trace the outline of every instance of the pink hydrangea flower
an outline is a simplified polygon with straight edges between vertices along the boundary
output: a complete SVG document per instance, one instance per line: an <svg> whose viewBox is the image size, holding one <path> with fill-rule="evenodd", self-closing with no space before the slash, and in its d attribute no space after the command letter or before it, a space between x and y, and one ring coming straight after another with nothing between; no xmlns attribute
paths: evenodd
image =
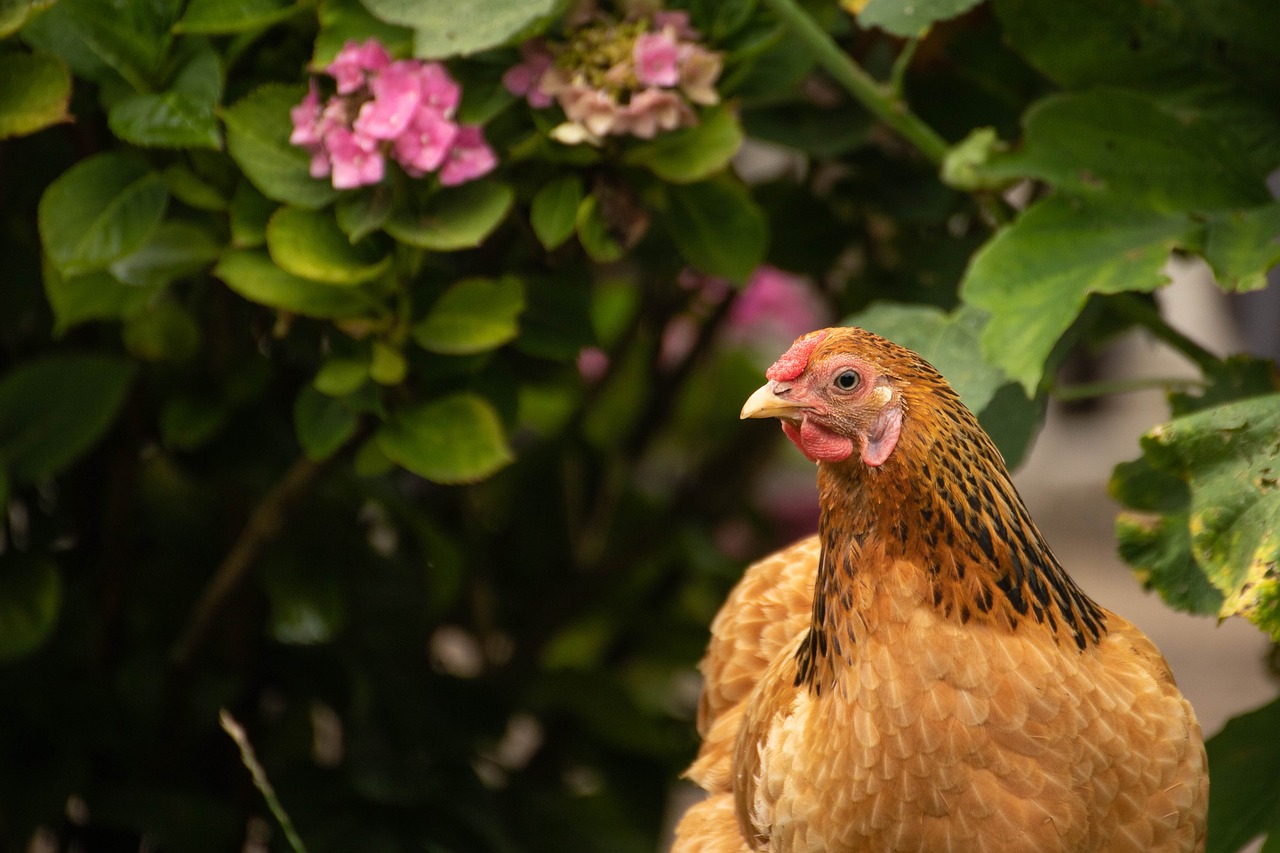
<svg viewBox="0 0 1280 853"><path fill-rule="evenodd" d="M337 93L322 104L314 79L302 101L289 111L293 126L289 141L310 153L309 173L315 178L330 177L334 188L349 189L383 181L388 157L400 164L412 178L438 171L442 185L456 185L488 173L497 166L497 158L478 127L460 128L451 120L460 103L461 89L441 63L415 60L392 61L384 48L374 39L361 44L349 41L326 70L337 82Z"/></svg>
<svg viewBox="0 0 1280 853"><path fill-rule="evenodd" d="M670 30L675 37L683 41L697 41L700 37L699 31L691 25L689 13L684 10L668 10L655 12L652 17L654 28L661 30Z"/></svg>
<svg viewBox="0 0 1280 853"><path fill-rule="evenodd" d="M673 91L654 87L646 89L633 96L624 113L628 128L633 135L642 138L653 138L659 130L671 130L694 122L696 118L688 104Z"/></svg>
<svg viewBox="0 0 1280 853"><path fill-rule="evenodd" d="M530 106L539 109L548 107L552 102L552 96L544 91L540 85L547 71L551 68L553 59L542 40L532 40L521 45L522 62L512 67L505 72L502 79L503 86L514 95L525 97Z"/></svg>
<svg viewBox="0 0 1280 853"><path fill-rule="evenodd" d="M748 338L773 333L781 339L790 340L804 332L823 325L825 312L816 295L802 278L768 265L762 265L755 270L730 311L727 324L736 336Z"/></svg>
<svg viewBox="0 0 1280 853"><path fill-rule="evenodd" d="M633 50L633 57L635 76L643 85L672 87L678 82L680 75L678 64L679 47L668 31L642 34L636 38Z"/></svg>
<svg viewBox="0 0 1280 853"><path fill-rule="evenodd" d="M370 80L369 88L374 97L360 108L354 127L356 132L378 139L395 139L407 129L422 100L422 83L417 62L400 61L392 64Z"/></svg>
<svg viewBox="0 0 1280 853"><path fill-rule="evenodd" d="M457 138L459 130L458 126L433 109L421 108L416 113L409 127L393 142L392 155L412 177L420 177L439 168L449 153Z"/></svg>
<svg viewBox="0 0 1280 853"><path fill-rule="evenodd" d="M446 159L439 172L440 183L445 186L457 185L482 176L491 171L497 164L496 155L484 139L480 128L476 126L460 126Z"/></svg>
<svg viewBox="0 0 1280 853"><path fill-rule="evenodd" d="M421 85L421 104L436 110L445 117L453 117L461 98L461 90L457 83L452 79L443 65L437 62L421 64L418 72Z"/></svg>
<svg viewBox="0 0 1280 853"><path fill-rule="evenodd" d="M336 189L348 189L378 183L383 179L385 172L385 160L376 139L339 127L330 131L325 143L332 166L332 183Z"/></svg>
<svg viewBox="0 0 1280 853"><path fill-rule="evenodd" d="M391 60L384 47L374 39L369 39L361 45L352 41L346 43L326 69L327 73L337 81L337 90L339 94L350 94L364 85L367 72L378 72L390 65Z"/></svg>

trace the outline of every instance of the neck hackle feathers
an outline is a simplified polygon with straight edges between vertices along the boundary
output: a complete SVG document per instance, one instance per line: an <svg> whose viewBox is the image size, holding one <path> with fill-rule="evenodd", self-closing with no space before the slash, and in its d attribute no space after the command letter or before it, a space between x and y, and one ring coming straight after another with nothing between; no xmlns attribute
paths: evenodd
<svg viewBox="0 0 1280 853"><path fill-rule="evenodd" d="M1028 513L993 442L940 373L916 353L860 328L825 329L801 337L769 370L770 389L785 388L796 406L813 381L828 382L823 372L830 363L862 365L863 382L877 382L878 398L870 394L849 404L885 402L900 407L901 433L883 464L869 464L857 455L819 465L822 551L809 636L799 652L799 681L816 688L871 624L850 591L856 583L890 582L898 565L909 564L925 575L923 603L964 624L984 624L1001 631L1046 630L1059 645L1086 650L1106 633L1104 612L1076 586L1055 558ZM794 409L777 412L797 446L805 411ZM863 422L852 415L835 423Z"/></svg>

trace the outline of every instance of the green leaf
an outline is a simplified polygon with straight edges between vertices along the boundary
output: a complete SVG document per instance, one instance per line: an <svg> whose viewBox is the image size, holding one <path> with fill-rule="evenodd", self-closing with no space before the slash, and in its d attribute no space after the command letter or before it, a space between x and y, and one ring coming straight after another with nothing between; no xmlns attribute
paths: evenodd
<svg viewBox="0 0 1280 853"><path fill-rule="evenodd" d="M350 194L339 201L335 207L336 219L338 225L353 245L381 229L392 211L393 193L388 186L380 185L357 193Z"/></svg>
<svg viewBox="0 0 1280 853"><path fill-rule="evenodd" d="M48 10L24 27L22 37L46 52L57 54L68 64L76 75L104 85L124 80L135 92L154 90L161 81L161 74L172 42L171 29L178 4L170 2L132 2L126 0L60 0Z"/></svg>
<svg viewBox="0 0 1280 853"><path fill-rule="evenodd" d="M416 216L408 210L399 210L386 221L385 230L398 240L418 248L442 252L473 248L480 245L498 226L508 213L514 198L512 190L506 185L488 181L475 181L456 187L442 189L432 196L424 212Z"/></svg>
<svg viewBox="0 0 1280 853"><path fill-rule="evenodd" d="M1219 285L1225 290L1240 292L1261 289L1267 285L1266 273L1280 261L1280 201L1267 205L1247 210L1214 213L1208 220L1204 256L1213 270Z"/></svg>
<svg viewBox="0 0 1280 853"><path fill-rule="evenodd" d="M858 24L865 28L878 27L894 35L909 38L921 35L935 22L955 17L978 5L982 0L912 0L908 3L901 0L870 0L858 15Z"/></svg>
<svg viewBox="0 0 1280 853"><path fill-rule="evenodd" d="M1170 608L1198 615L1213 615L1219 613L1223 604L1223 595L1209 581L1191 556L1188 515L1184 512L1152 518L1128 513L1119 514L1116 524L1117 550L1122 559L1134 568L1135 573L1146 590L1154 589Z"/></svg>
<svg viewBox="0 0 1280 853"><path fill-rule="evenodd" d="M548 251L554 250L566 241L574 232L577 212L583 197L583 187L581 179L575 175L560 178L543 185L533 197L530 212L530 223L538 239Z"/></svg>
<svg viewBox="0 0 1280 853"><path fill-rule="evenodd" d="M16 553L11 550L0 555L0 660L12 660L29 654L47 640L54 630L61 605L61 578L57 567L48 557Z"/></svg>
<svg viewBox="0 0 1280 853"><path fill-rule="evenodd" d="M363 0L363 5L377 18L386 23L408 27L415 30L414 55L421 58L443 58L474 53L506 43L555 10L557 0L482 0L461 4L447 0Z"/></svg>
<svg viewBox="0 0 1280 853"><path fill-rule="evenodd" d="M178 362L190 359L199 351L201 336L200 329L195 319L185 308L173 301L163 301L130 315L125 322L123 330L123 340L127 350L136 358L146 361L162 362L167 361Z"/></svg>
<svg viewBox="0 0 1280 853"><path fill-rule="evenodd" d="M321 0L318 12L320 27L315 43L311 67L317 69L326 67L348 41L364 42L372 37L383 44L392 56L409 55L413 46L413 33L410 29L384 23L371 15L358 0Z"/></svg>
<svg viewBox="0 0 1280 853"><path fill-rule="evenodd" d="M115 278L125 284L150 288L159 287L206 269L219 257L223 248L217 237L207 228L186 220L167 220L157 228L143 246L110 264L109 269Z"/></svg>
<svg viewBox="0 0 1280 853"><path fill-rule="evenodd" d="M217 54L206 44L192 50L166 91L131 95L113 104L107 114L112 133L124 140L140 147L221 149L222 136L214 110L221 99L223 86L222 70Z"/></svg>
<svg viewBox="0 0 1280 853"><path fill-rule="evenodd" d="M1079 314L1090 294L1153 290L1168 281L1162 270L1172 248L1193 241L1198 232L1187 217L1139 210L1125 210L1054 197L1033 205L1011 225L1003 228L975 254L962 284L963 301L986 311L992 316L981 338L986 359L1033 394L1041 381L1044 365L1054 345Z"/></svg>
<svg viewBox="0 0 1280 853"><path fill-rule="evenodd" d="M60 337L76 325L96 320L116 320L128 315L145 305L155 293L154 288L127 285L104 271L75 276L63 276L52 263L46 263L42 271L45 294L54 315L54 337Z"/></svg>
<svg viewBox="0 0 1280 853"><path fill-rule="evenodd" d="M486 478L513 461L514 456L506 440L502 426L491 404L482 398L470 393L460 393L434 401L399 408L376 435L378 447L396 464L431 481L444 484L470 483Z"/></svg>
<svg viewBox="0 0 1280 853"><path fill-rule="evenodd" d="M63 274L71 275L100 269L140 247L159 224L165 213L168 197L162 179L135 156L121 152L96 154L76 164L49 185L39 204L39 226L44 248Z"/></svg>
<svg viewBox="0 0 1280 853"><path fill-rule="evenodd" d="M342 447L355 433L359 420L359 413L342 400L327 395L310 386L303 386L295 400L294 411L294 426L299 445L308 457L317 460L325 459Z"/></svg>
<svg viewBox="0 0 1280 853"><path fill-rule="evenodd" d="M1280 639L1280 461L1280 394L1273 393L1210 408L1157 427L1142 438L1143 467L1129 467L1120 475L1129 479L1152 476L1146 469L1183 481L1191 494L1184 525L1179 525L1182 510L1172 510L1158 523L1139 530L1132 529L1142 522L1122 520L1122 527L1142 559L1137 568L1148 571L1166 567L1168 576L1180 578L1186 561L1193 561L1222 596L1218 616L1243 615L1275 639ZM1124 491L1132 493L1136 487L1127 484Z"/></svg>
<svg viewBox="0 0 1280 853"><path fill-rule="evenodd" d="M126 361L112 357L91 355L54 355L21 364L0 379L0 459L16 486L52 477L68 467L97 442L114 421L132 381L133 367Z"/></svg>
<svg viewBox="0 0 1280 853"><path fill-rule="evenodd" d="M288 111L300 102L306 94L305 87L267 84L257 88L222 112L227 129L227 145L229 153L252 183L268 198L308 209L318 209L330 203L341 194L326 181L312 178L309 171L310 156L302 149L288 142L292 127Z"/></svg>
<svg viewBox="0 0 1280 853"><path fill-rule="evenodd" d="M369 377L370 359L330 357L321 366L313 380L312 385L319 392L331 397L341 397L356 392Z"/></svg>
<svg viewBox="0 0 1280 853"><path fill-rule="evenodd" d="M915 351L942 373L970 410L977 413L985 408L1005 379L1001 371L983 361L980 356L979 337L987 320L985 313L969 306L962 306L949 314L933 306L881 302L877 303L845 320L844 325L858 325Z"/></svg>
<svg viewBox="0 0 1280 853"><path fill-rule="evenodd" d="M338 224L332 211L312 211L285 205L270 218L266 233L266 244L273 261L286 272L312 280L337 285L354 285L380 277L390 269L392 258L373 241L367 239L353 245Z"/></svg>
<svg viewBox="0 0 1280 853"><path fill-rule="evenodd" d="M174 198L198 210L221 212L228 210L230 200L224 192L186 166L175 164L165 168L162 175L166 188Z"/></svg>
<svg viewBox="0 0 1280 853"><path fill-rule="evenodd" d="M634 147L624 157L625 162L646 167L662 179L675 183L690 183L703 180L724 169L741 146L743 133L735 114L727 108L717 107L705 111L699 124L660 135L653 140Z"/></svg>
<svg viewBox="0 0 1280 853"><path fill-rule="evenodd" d="M519 279L508 276L498 279L473 278L459 281L444 292L421 321L414 326L413 335L416 342L428 351L452 355L473 354L492 350L515 338L518 333L518 318L524 307L524 287Z"/></svg>
<svg viewBox="0 0 1280 853"><path fill-rule="evenodd" d="M768 228L764 214L740 185L723 180L670 187L667 223L672 237L685 259L703 272L724 277L740 284L763 261L768 241Z"/></svg>
<svg viewBox="0 0 1280 853"><path fill-rule="evenodd" d="M1037 178L1074 194L1111 196L1115 203L1164 210L1208 210L1260 204L1269 198L1261 177L1248 164L1246 154L1216 127L1164 109L1150 96L1121 90L1096 90L1091 92L1058 94L1040 100L1024 116L1024 138L1018 150L994 154L977 170L987 178L987 185L1023 177Z"/></svg>
<svg viewBox="0 0 1280 853"><path fill-rule="evenodd" d="M227 422L231 409L226 401L207 393L178 394L166 400L161 409L159 423L162 442L165 447L183 450L193 450L204 445L220 432Z"/></svg>
<svg viewBox="0 0 1280 853"><path fill-rule="evenodd" d="M376 315L381 312L381 307L375 299L357 288L336 287L292 275L278 268L266 253L246 250L233 250L226 253L212 272L233 290L248 300L270 307L322 319Z"/></svg>
<svg viewBox="0 0 1280 853"><path fill-rule="evenodd" d="M599 196L593 192L581 200L575 213L575 228L579 241L590 258L598 263L610 263L622 257L625 252L625 247L606 224L601 213L601 206Z"/></svg>
<svg viewBox="0 0 1280 853"><path fill-rule="evenodd" d="M71 94L71 74L66 65L57 57L43 54L9 53L0 55L0 139L30 134L52 125L70 120L67 110Z"/></svg>
<svg viewBox="0 0 1280 853"><path fill-rule="evenodd" d="M1180 115L1195 116L1198 123L1243 144L1255 173L1266 174L1280 161L1280 115L1273 106L1280 87L1280 69L1271 35L1280 30L1280 4L1230 0L1144 2L1140 0L1081 0L1060 6L1029 0L996 0L994 5L1006 39L1019 54L1062 87L1082 89L1098 86L1121 86L1148 92L1168 100Z"/></svg>
<svg viewBox="0 0 1280 853"><path fill-rule="evenodd" d="M237 248L253 248L265 245L267 224L278 205L260 193L250 181L242 180L237 187L231 201L230 216L231 244Z"/></svg>
<svg viewBox="0 0 1280 853"><path fill-rule="evenodd" d="M238 33L262 29L288 18L299 11L299 7L288 0L190 0L182 17L174 26L174 31L180 33L217 35Z"/></svg>
<svg viewBox="0 0 1280 853"><path fill-rule="evenodd" d="M1266 836L1268 840L1263 850L1268 852L1280 836L1280 756L1280 738L1275 737L1280 728L1280 698L1262 707L1232 719L1207 744L1212 791L1209 799L1207 853L1234 853L1259 836Z"/></svg>
<svg viewBox="0 0 1280 853"><path fill-rule="evenodd" d="M520 335L512 345L520 351L537 357L561 361L572 361L577 357L581 349L596 342L590 314L592 294L586 282L570 277L526 278L526 306L520 317Z"/></svg>
<svg viewBox="0 0 1280 853"><path fill-rule="evenodd" d="M376 383L386 386L394 386L403 382L408 370L408 364L402 352L398 349L382 341L373 341L371 348L371 357L368 367L368 375Z"/></svg>
<svg viewBox="0 0 1280 853"><path fill-rule="evenodd" d="M21 29L31 15L53 5L54 0L0 0L0 38L6 38Z"/></svg>

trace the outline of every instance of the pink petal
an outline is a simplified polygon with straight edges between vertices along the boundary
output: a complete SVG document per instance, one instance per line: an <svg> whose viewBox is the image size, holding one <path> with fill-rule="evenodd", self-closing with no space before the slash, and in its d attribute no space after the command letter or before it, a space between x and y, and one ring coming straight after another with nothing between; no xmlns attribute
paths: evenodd
<svg viewBox="0 0 1280 853"><path fill-rule="evenodd" d="M366 72L379 71L390 65L391 60L384 47L373 38L361 44L349 40L335 57L326 70L337 82L337 90L339 94L348 94L360 88L365 82Z"/></svg>
<svg viewBox="0 0 1280 853"><path fill-rule="evenodd" d="M370 85L374 98L363 105L353 127L356 131L377 139L394 139L407 128L423 98L422 84L419 75L418 63L413 61L398 61L371 78Z"/></svg>
<svg viewBox="0 0 1280 853"><path fill-rule="evenodd" d="M377 183L382 180L385 170L385 161L376 140L350 131L345 128L335 128L327 137L326 143L332 168L332 183L335 188L347 189Z"/></svg>
<svg viewBox="0 0 1280 853"><path fill-rule="evenodd" d="M460 100L460 88L443 65L437 62L423 64L418 71L423 103L437 110L446 117L452 117Z"/></svg>
<svg viewBox="0 0 1280 853"><path fill-rule="evenodd" d="M678 55L679 51L675 41L667 30L656 33L646 33L637 37L633 50L636 77L642 83L649 86L673 86L679 80Z"/></svg>
<svg viewBox="0 0 1280 853"><path fill-rule="evenodd" d="M441 184L447 186L457 185L482 176L496 167L497 163L496 155L484 139L479 126L464 126L459 128L452 148L439 173Z"/></svg>
<svg viewBox="0 0 1280 853"><path fill-rule="evenodd" d="M393 142L392 155L413 177L420 177L439 168L449 153L459 133L459 128L433 109L422 106L415 115L408 129Z"/></svg>
<svg viewBox="0 0 1280 853"><path fill-rule="evenodd" d="M290 115L293 127L289 140L291 144L304 146L318 144L321 138L320 125L321 112L318 91L313 78L309 85L308 93L301 102L290 110Z"/></svg>

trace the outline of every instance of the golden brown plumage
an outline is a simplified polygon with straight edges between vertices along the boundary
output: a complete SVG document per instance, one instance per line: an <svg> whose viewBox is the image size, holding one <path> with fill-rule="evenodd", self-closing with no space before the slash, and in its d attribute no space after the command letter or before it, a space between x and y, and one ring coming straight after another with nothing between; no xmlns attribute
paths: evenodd
<svg viewBox="0 0 1280 853"><path fill-rule="evenodd" d="M828 329L802 337L768 372L770 382L748 400L742 417L779 417L788 436L819 467L820 533L751 566L713 622L711 641L701 666L706 681L697 719L703 747L687 774L709 793L679 824L674 853L769 851L1190 851L1204 849L1208 780L1202 732L1158 650L1136 627L1088 599L1057 563L1025 509L996 448L939 373L914 353L861 329Z"/></svg>

